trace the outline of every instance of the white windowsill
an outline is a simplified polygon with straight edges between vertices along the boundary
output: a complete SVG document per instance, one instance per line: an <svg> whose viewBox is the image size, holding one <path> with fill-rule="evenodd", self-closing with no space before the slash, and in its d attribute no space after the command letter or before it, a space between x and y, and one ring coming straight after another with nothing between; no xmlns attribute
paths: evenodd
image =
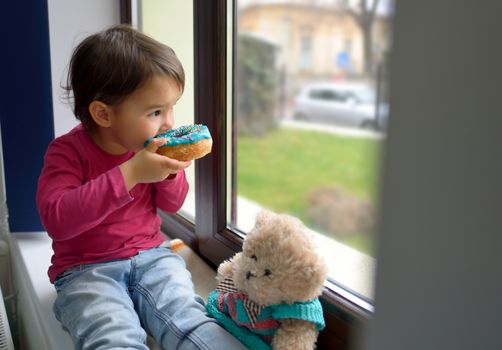
<svg viewBox="0 0 502 350"><path fill-rule="evenodd" d="M56 319L52 311L52 306L56 296L55 290L48 277L47 272L52 254L51 241L45 232L12 233L9 238L13 268L13 276L16 286L19 290L17 304L23 303L23 307L18 310L23 330L21 334L22 342L28 342L28 348L37 344L38 349L72 349L73 345L71 339Z"/></svg>
<svg viewBox="0 0 502 350"><path fill-rule="evenodd" d="M37 340L27 340L38 345L34 348L51 350L58 349L72 349L73 345L69 335L62 327L53 314L52 306L56 296L56 292L47 275L52 255L51 241L46 232L29 232L25 233L14 233L9 236L9 243L11 251L15 277L19 288L23 288L23 295L20 295L18 302L29 303L31 306L23 305L21 317L28 321L25 337L34 337L35 332ZM210 291L216 287L215 271L208 265L189 248L185 247L178 252L185 260L188 269L191 273L196 292L205 299ZM159 349L150 338L148 344L151 349Z"/></svg>

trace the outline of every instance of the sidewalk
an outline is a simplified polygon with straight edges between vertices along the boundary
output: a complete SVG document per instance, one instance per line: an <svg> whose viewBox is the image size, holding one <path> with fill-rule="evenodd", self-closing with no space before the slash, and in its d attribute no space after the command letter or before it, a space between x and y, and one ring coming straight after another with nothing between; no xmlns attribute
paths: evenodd
<svg viewBox="0 0 502 350"><path fill-rule="evenodd" d="M385 139L385 134L377 131L371 130L337 126L303 121L298 121L291 119L284 119L280 121L280 127L317 131L352 137L360 137L378 139Z"/></svg>

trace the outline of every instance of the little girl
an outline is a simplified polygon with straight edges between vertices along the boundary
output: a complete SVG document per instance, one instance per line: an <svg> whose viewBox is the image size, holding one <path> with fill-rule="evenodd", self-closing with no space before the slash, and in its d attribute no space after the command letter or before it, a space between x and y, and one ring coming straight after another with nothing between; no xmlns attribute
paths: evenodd
<svg viewBox="0 0 502 350"><path fill-rule="evenodd" d="M147 332L165 349L244 349L243 345L206 315L202 299L194 293L190 275L181 258L164 247L157 208L170 212L180 210L189 188L184 171L190 164L165 157L154 153L163 140L157 140L143 148L146 139L173 127L173 108L184 89L184 70L172 49L126 26L116 26L87 38L76 47L71 59L68 78L68 88L73 94L75 115L82 123L66 134L57 138L49 145L38 184L37 205L43 223L51 239L54 252L48 274L57 291L54 311L57 318L70 333L77 349L148 349L145 344Z"/></svg>

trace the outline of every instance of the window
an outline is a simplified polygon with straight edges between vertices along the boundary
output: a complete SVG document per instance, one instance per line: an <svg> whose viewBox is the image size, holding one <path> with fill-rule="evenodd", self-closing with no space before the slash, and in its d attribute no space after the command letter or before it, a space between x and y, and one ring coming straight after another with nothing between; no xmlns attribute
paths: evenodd
<svg viewBox="0 0 502 350"><path fill-rule="evenodd" d="M388 94L386 60L390 46L391 2L383 0L367 30L357 21L358 16L367 18L372 8L363 9L354 2L221 0L213 2L197 0L189 4L182 0L151 3L141 2L141 23L143 30L157 38L165 34L165 41L178 52L186 69L191 63L194 84L187 78L187 88L193 88L193 110L188 105L192 103L186 92L183 99L188 104L184 113L195 118L186 122L205 123L213 135L213 150L211 154L195 162L192 186L194 203L192 208L183 208L181 215L164 215L164 229L191 244L209 261L216 265L239 250L243 239L253 225L256 213L263 208L296 216L303 220L316 235L320 247L330 267L330 276L323 299L328 309L337 306L328 318L328 325L339 322L339 309L346 315L367 315L372 309L372 284L375 261L372 243L378 199L378 179L380 156L384 145ZM322 84L331 88L318 89L318 98L342 96L336 110L323 109L319 121L311 109L300 109L302 94L309 85ZM153 17L147 17L146 4L152 7ZM302 64L308 52L309 70ZM157 17L156 33L150 21ZM369 48L379 47L379 52L365 52ZM300 144L292 154L290 144ZM180 106L175 118L180 121ZM346 54L338 56L341 47ZM180 56L184 49L187 56ZM350 318L343 315L343 322Z"/></svg>
<svg viewBox="0 0 502 350"><path fill-rule="evenodd" d="M324 254L330 265L330 280L358 298L371 310L374 256L372 243L376 225L375 215L378 198L378 179L380 155L384 144L387 107L386 94L387 89L384 54L390 50L389 32L391 16L389 1L382 1L371 22L358 21L373 11L369 6L363 10L355 2L331 1L271 1L237 0L234 25L235 44L233 66L235 70L234 89L233 131L227 143L232 145L232 201L228 206L233 209L234 226L242 232L249 230L254 213L262 208L283 212L299 217L316 233ZM332 43L335 48L332 52L326 43ZM380 49L365 52L367 47ZM268 23L265 31L260 23ZM288 18L286 27L283 19Z"/></svg>
<svg viewBox="0 0 502 350"><path fill-rule="evenodd" d="M172 47L183 64L185 72L185 89L183 95L174 108L175 116L175 127L194 123L194 62L193 58L194 54L193 17L193 3L190 1L138 1L134 3L134 12L136 15L132 23L140 30L158 40ZM187 177L190 187L189 193L185 202L179 214L189 221L194 223L195 217L195 182L194 167L189 167L186 172Z"/></svg>

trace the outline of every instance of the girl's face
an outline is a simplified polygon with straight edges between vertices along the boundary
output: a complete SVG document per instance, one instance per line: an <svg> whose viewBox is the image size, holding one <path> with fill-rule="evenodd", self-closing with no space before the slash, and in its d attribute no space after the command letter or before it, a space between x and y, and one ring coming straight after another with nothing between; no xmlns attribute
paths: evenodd
<svg viewBox="0 0 502 350"><path fill-rule="evenodd" d="M181 92L175 81L170 77L162 75L156 75L151 78L144 84L130 95L119 105L111 107L112 113L111 124L110 128L112 140L116 145L124 148L124 151L128 150L136 152L142 149L145 141L159 133L172 129L174 121L173 107L181 96Z"/></svg>

